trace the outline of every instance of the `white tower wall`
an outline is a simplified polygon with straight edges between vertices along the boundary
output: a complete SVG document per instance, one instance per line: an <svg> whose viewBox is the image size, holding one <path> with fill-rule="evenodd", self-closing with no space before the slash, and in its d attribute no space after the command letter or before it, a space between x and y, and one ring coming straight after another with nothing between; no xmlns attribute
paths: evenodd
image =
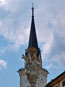
<svg viewBox="0 0 65 87"><path fill-rule="evenodd" d="M47 78L48 74L47 70L43 69L42 68L41 74L37 82L37 85L35 86L40 87L44 87L47 83ZM25 74L24 69L21 69L17 72L19 72L20 80L20 87L29 87L30 85L27 79L27 76Z"/></svg>

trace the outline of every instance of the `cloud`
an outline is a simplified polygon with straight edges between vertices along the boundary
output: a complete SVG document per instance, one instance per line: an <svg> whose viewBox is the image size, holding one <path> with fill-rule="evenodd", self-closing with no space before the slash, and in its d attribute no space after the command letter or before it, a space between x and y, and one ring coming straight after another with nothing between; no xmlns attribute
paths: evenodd
<svg viewBox="0 0 65 87"><path fill-rule="evenodd" d="M52 58L56 60L55 61L56 65L57 64L56 59L54 57L56 56L57 57L63 55L63 54L65 50L65 22L65 1L63 0L62 1L60 0L59 1L57 0L51 1L53 0L47 0L41 1L35 0L37 1L33 1L36 2L35 7L35 18L36 30L38 38L38 40L39 44L43 44L40 47L40 48L42 51L42 57L43 61L45 58L45 63L47 63L50 58L50 62L52 63ZM6 40L10 41L10 43L6 49L4 50L8 50L8 48L11 49L9 48L14 48L16 50L20 49L21 46L24 45L28 44L29 35L30 27L31 12L31 8L30 10L28 9L32 7L30 5L31 1L29 0L28 2L30 3L26 3L26 1L24 0L17 0L15 1L11 0L7 0L7 5L5 5L5 9L1 7L0 13L2 12L3 14L4 11L4 16L6 13L6 16L4 17L1 16L2 20L2 26L0 23L0 34L6 38ZM1 3L4 3L2 2L6 0L3 0L3 1L1 0ZM62 56L63 58L62 58L64 61L64 57L64 56ZM58 61L62 60L59 58L58 58L59 59ZM3 12L2 11L3 9Z"/></svg>
<svg viewBox="0 0 65 87"><path fill-rule="evenodd" d="M16 35L15 34L16 39L15 37L15 41L14 45L15 49L19 49L21 45L25 45L28 43L29 35L30 29L29 28L27 29L25 31L25 28L22 32L22 30L18 31ZM24 43L25 43L26 44L24 44Z"/></svg>
<svg viewBox="0 0 65 87"><path fill-rule="evenodd" d="M59 66L61 69L63 67L64 70L65 64L65 53L63 52L61 52L61 53L54 56L51 61L56 63L58 67Z"/></svg>
<svg viewBox="0 0 65 87"><path fill-rule="evenodd" d="M57 66L53 65L54 64L50 64L44 67L48 70L51 69L57 69Z"/></svg>
<svg viewBox="0 0 65 87"><path fill-rule="evenodd" d="M6 0L0 0L0 6L2 6L6 4Z"/></svg>
<svg viewBox="0 0 65 87"><path fill-rule="evenodd" d="M0 58L0 71L2 68L6 69L7 67L7 62L5 60L1 60Z"/></svg>
<svg viewBox="0 0 65 87"><path fill-rule="evenodd" d="M48 56L45 56L51 53L51 49L54 41L54 37L52 33L50 36L49 34L49 37L45 40L43 45L42 46L42 60L46 58Z"/></svg>
<svg viewBox="0 0 65 87"><path fill-rule="evenodd" d="M37 19L36 17L37 23L36 21L37 25L37 30L39 42L42 43L42 47L41 48L42 52L42 56L43 58L41 59L47 59L49 55L53 55L51 53L51 51L54 51L52 49L55 47L54 42L56 42L57 37L56 39L54 39L55 37L55 33L57 33L59 38L57 39L61 40L59 39L61 35L62 37L62 43L64 41L65 33L65 18L64 20L65 16L64 18L65 12L64 8L65 8L64 4L63 4L65 1L63 1L63 0L59 2L59 4L57 4L58 2L58 0L57 1L53 1L53 2L50 0L51 1L46 0L46 2L45 0L43 4L42 2L43 6L41 4L36 10L37 15L36 13L36 15ZM62 45L65 49L64 45L65 44ZM56 47L55 52L57 49ZM41 24L40 22L41 20ZM59 43L60 45L60 42Z"/></svg>
<svg viewBox="0 0 65 87"><path fill-rule="evenodd" d="M14 29L16 28L11 27L11 23L10 25L11 21L14 22L12 20L8 19L7 23L6 20L3 22L4 27L3 25L2 30L0 27L0 34L7 40L12 44L10 46L14 47L15 49L19 49L21 45L26 45L27 43L28 42L30 29L28 28L24 29L23 27L19 26L19 29ZM7 49L9 47L8 45ZM9 25L8 26L8 24L9 24ZM5 27L5 25L6 25L6 26Z"/></svg>
<svg viewBox="0 0 65 87"><path fill-rule="evenodd" d="M0 20L0 28L2 26L2 22Z"/></svg>

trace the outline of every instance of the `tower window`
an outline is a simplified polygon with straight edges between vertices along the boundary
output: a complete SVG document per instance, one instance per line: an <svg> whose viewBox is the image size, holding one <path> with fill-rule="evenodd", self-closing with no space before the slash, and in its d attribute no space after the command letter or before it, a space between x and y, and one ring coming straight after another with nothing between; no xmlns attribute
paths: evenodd
<svg viewBox="0 0 65 87"><path fill-rule="evenodd" d="M62 84L62 86L65 86L65 81L63 81Z"/></svg>

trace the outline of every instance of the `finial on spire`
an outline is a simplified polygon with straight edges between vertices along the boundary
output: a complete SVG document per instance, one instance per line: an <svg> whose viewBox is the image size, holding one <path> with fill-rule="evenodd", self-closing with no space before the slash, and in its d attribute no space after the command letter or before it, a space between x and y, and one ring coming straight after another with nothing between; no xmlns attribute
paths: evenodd
<svg viewBox="0 0 65 87"><path fill-rule="evenodd" d="M34 5L33 7L34 4L32 2L32 17L34 17Z"/></svg>

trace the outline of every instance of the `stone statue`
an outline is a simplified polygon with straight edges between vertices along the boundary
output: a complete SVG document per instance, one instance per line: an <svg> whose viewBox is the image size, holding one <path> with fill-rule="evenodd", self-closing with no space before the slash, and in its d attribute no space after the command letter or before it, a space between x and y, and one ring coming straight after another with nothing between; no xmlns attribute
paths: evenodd
<svg viewBox="0 0 65 87"><path fill-rule="evenodd" d="M27 52L25 56L23 54L23 58L25 61L25 73L27 76L27 78L31 84L31 82L36 82L41 72L41 63L42 65L40 58L41 60L40 56L41 58L40 53L38 57L37 55L37 52L34 53L33 51L35 50L31 50L29 53L27 49ZM37 51L37 50L36 49L36 51Z"/></svg>

